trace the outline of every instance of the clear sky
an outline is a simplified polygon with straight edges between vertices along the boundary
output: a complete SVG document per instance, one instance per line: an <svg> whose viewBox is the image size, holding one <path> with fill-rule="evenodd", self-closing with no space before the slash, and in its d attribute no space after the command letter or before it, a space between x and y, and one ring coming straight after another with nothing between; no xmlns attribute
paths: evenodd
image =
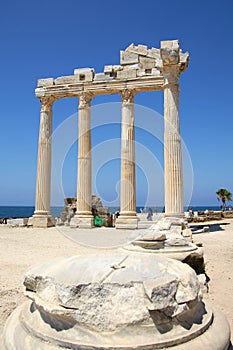
<svg viewBox="0 0 233 350"><path fill-rule="evenodd" d="M189 67L180 77L180 115L181 133L185 149L184 162L185 194L186 204L199 205L218 205L215 192L223 186L233 193L233 168L232 149L233 117L232 112L233 90L233 0L176 0L159 1L153 0L135 1L125 0L112 1L108 0L90 1L68 0L12 1L2 1L0 14L1 66L1 83L0 106L1 125L0 148L0 205L34 205L40 104L34 93L38 78L72 75L75 67L93 67L97 73L103 71L104 64L119 64L119 52L132 43L146 45L159 48L161 40L179 39L183 51L188 51L190 55ZM163 205L163 147L160 138L162 127L159 115L163 115L163 92L154 92L136 95L135 102L138 106L135 113L136 130L137 180L137 205L144 205L149 197L150 204ZM107 204L116 202L119 187L120 107L120 96L109 95L93 99L93 121L92 139L95 157L93 161L94 177L93 191L97 192ZM52 205L63 204L63 196L56 189L56 181L61 178L63 195L75 196L76 190L77 144L74 136L62 164L61 175L57 173L53 162L52 189ZM77 117L77 98L60 100L54 104L53 128L55 135L54 145L59 138L59 127L65 127L67 120L72 132L77 127L73 124ZM102 118L107 122L111 125L101 124ZM109 155L106 150L112 150Z"/></svg>

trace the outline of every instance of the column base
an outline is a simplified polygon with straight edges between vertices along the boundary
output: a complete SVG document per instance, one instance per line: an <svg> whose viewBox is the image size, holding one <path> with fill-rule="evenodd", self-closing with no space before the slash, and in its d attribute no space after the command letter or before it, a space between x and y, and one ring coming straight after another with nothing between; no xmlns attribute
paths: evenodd
<svg viewBox="0 0 233 350"><path fill-rule="evenodd" d="M82 216L76 215L71 219L70 223L70 227L73 228L90 228L94 227L94 218L91 214L91 216Z"/></svg>
<svg viewBox="0 0 233 350"><path fill-rule="evenodd" d="M118 229L137 229L138 227L138 222L139 220L137 216L131 216L121 215L116 219L115 226Z"/></svg>
<svg viewBox="0 0 233 350"><path fill-rule="evenodd" d="M183 218L185 217L185 216L184 212L180 213L167 213L165 212L164 216L167 217Z"/></svg>
<svg viewBox="0 0 233 350"><path fill-rule="evenodd" d="M46 228L55 226L55 220L52 216L48 215L47 216L43 215L36 215L36 214L29 218L29 225L31 225L36 228Z"/></svg>

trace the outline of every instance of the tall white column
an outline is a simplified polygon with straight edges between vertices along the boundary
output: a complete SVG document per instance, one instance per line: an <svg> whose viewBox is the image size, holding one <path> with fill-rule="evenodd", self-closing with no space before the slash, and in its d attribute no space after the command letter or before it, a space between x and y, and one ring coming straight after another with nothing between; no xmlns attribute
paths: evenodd
<svg viewBox="0 0 233 350"><path fill-rule="evenodd" d="M92 179L91 138L90 122L91 106L90 108L91 100L91 95L87 93L84 93L79 96L78 129L78 164L77 187L77 210L75 216L71 221L71 226L77 227L88 228L93 227L92 202Z"/></svg>
<svg viewBox="0 0 233 350"><path fill-rule="evenodd" d="M164 150L164 164L165 186L165 215L179 217L184 215L183 185L182 164L182 153L180 132L179 109L179 77L180 73L179 58L179 46L171 48L166 48L162 51L161 56L163 60L163 68L162 72L164 77Z"/></svg>
<svg viewBox="0 0 233 350"><path fill-rule="evenodd" d="M122 99L122 120L121 143L121 179L120 202L120 215L116 221L116 228L126 228L133 229L137 228L138 224L138 220L136 212L136 192L135 169L135 153L134 130L134 95L133 91L126 89L121 93Z"/></svg>
<svg viewBox="0 0 233 350"><path fill-rule="evenodd" d="M51 155L52 121L52 109L54 98L50 97L44 97L40 99L41 103L40 120L39 142L38 145L38 164L37 169L36 192L36 197L35 210L32 221L34 227L46 227L54 225L51 218L50 213L51 172Z"/></svg>

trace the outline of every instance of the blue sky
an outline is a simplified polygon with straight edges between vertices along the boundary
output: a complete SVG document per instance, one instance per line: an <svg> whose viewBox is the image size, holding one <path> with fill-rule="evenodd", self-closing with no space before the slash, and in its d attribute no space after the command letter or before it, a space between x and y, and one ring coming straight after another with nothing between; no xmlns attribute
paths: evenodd
<svg viewBox="0 0 233 350"><path fill-rule="evenodd" d="M232 134L233 130L232 106L233 96L233 43L233 2L229 0L187 1L158 1L154 0L136 1L118 0L80 1L76 0L58 1L53 0L36 2L32 1L14 1L2 2L0 17L1 63L1 83L0 106L1 126L0 149L1 168L0 175L0 205L34 205L40 104L34 93L38 78L72 75L75 67L94 67L96 72L102 72L105 64L119 64L119 51L124 49L133 42L159 48L161 40L179 39L183 51L188 51L190 55L189 67L180 77L180 114L181 134L189 155L193 171L193 178L186 174L188 166L184 165L185 189L185 196L190 198L192 205L218 205L215 193L222 186L233 192ZM136 140L139 145L138 153L148 152L148 159L154 155L154 167L155 175L146 173L146 168L137 167L137 205L144 205L150 188L155 206L163 203L162 169L163 165L163 149L161 141L157 140L154 134L139 128L136 131ZM102 162L103 166L95 175L97 183L95 189L107 203L116 200L119 177L119 161L117 153L111 161ZM62 186L65 196L75 196L76 190L77 144L74 142L66 156L62 172ZM93 146L100 149L106 140L120 137L120 117L114 125L109 112L110 125L98 126L92 132ZM77 98L60 100L54 104L53 131L77 111ZM136 95L135 103L150 109L159 114L163 114L163 92ZM119 96L96 97L93 101L93 109L102 104L120 102ZM56 188L52 186L52 205L62 204L63 198L56 193ZM57 174L53 172L52 184L56 182ZM104 160L105 154L103 150L99 153ZM139 124L140 113L135 117Z"/></svg>

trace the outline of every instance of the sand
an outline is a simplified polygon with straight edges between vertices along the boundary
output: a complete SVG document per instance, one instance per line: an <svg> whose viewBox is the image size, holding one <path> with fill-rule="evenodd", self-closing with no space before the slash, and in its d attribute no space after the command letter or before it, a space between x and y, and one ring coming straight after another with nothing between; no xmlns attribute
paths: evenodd
<svg viewBox="0 0 233 350"><path fill-rule="evenodd" d="M5 322L13 310L25 300L22 283L24 274L27 269L32 266L49 260L56 257L83 254L94 254L104 252L110 252L118 247L110 249L92 247L75 242L65 236L59 228L41 229L23 228L11 228L4 225L0 225L0 247L1 251L0 260L0 335L2 333ZM233 259L233 220L229 219L205 223L204 226L210 226L210 232L203 233L202 224L195 228L193 236L194 242L203 244L206 269L206 273L210 279L209 284L209 292L207 298L225 314L228 320L233 334L233 267L232 263ZM129 233L105 228L104 235L110 237L109 241L114 240L119 243L117 240L117 235L125 236L131 234ZM98 241L101 235L101 230L95 229L91 233L93 238L95 234ZM81 233L86 236L89 230Z"/></svg>

